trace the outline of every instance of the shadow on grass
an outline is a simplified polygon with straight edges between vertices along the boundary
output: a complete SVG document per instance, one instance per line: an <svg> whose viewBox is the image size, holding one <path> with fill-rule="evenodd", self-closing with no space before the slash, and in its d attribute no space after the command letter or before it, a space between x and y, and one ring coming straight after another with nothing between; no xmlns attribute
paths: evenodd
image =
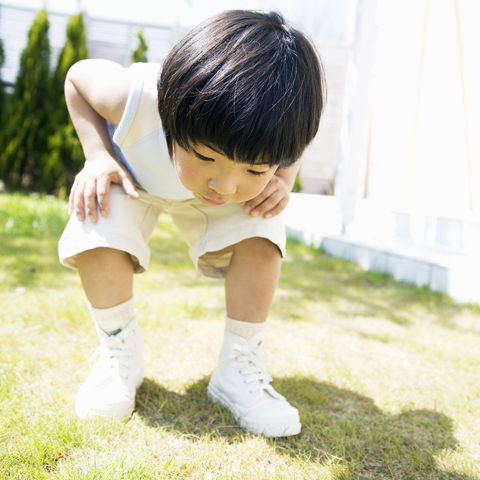
<svg viewBox="0 0 480 480"><path fill-rule="evenodd" d="M327 306L329 311L346 319L364 316L385 320L407 328L419 317L429 315L432 320L446 328L457 329L456 316L463 311L468 310L475 315L480 315L480 306L459 304L446 295L433 291L427 287L420 287L396 281L391 275L375 272L364 271L356 264L342 259L331 257L317 250L294 241L289 241L287 257L283 263L279 287L279 292L274 303L273 309L279 312L291 312L289 319L311 320L315 312L315 302ZM297 304L296 308L291 307L292 303Z"/></svg>
<svg viewBox="0 0 480 480"><path fill-rule="evenodd" d="M443 451L455 450L458 443L454 436L452 420L444 414L426 409L405 411L397 415L390 415L377 408L372 399L327 383L318 382L308 378L285 378L275 380L275 386L299 409L303 426L302 433L295 437L267 439L268 443L281 455L287 455L303 463L329 466L336 462L338 475L331 478L391 478L400 479L435 478L465 480L475 480L471 477L437 469L434 456ZM203 379L191 385L184 394L173 393L151 379L146 379L137 393L137 412L148 426L164 428L175 431L196 441L202 437L219 438L232 444L240 442L249 435L238 427L232 415L221 407L210 404L207 399L207 389L208 379Z"/></svg>

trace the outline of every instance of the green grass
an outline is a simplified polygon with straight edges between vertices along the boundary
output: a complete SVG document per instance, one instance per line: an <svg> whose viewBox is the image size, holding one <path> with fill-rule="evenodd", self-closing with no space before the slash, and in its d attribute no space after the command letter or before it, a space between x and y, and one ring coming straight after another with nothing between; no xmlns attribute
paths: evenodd
<svg viewBox="0 0 480 480"><path fill-rule="evenodd" d="M138 391L136 412L128 421L80 421L74 414L75 395L90 368L86 360L96 347L96 339L76 272L60 266L57 259L57 241L67 220L65 203L54 199L0 195L0 341L0 479L10 479L340 479L480 479L480 308L456 303L442 294L396 282L390 276L364 272L357 266L291 241L267 332L274 386L300 410L304 430L295 438L271 440L240 431L230 414L206 401L206 388L221 342L224 314L222 281L201 278L190 264L186 247L180 240L168 216L162 217L151 241L153 255L149 272L136 278L136 296L144 338L147 365L145 382Z"/></svg>

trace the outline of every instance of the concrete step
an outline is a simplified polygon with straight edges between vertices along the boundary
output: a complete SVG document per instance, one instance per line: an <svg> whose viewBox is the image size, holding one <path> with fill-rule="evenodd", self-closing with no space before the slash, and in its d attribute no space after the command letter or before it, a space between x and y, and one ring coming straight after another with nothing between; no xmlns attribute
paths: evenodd
<svg viewBox="0 0 480 480"><path fill-rule="evenodd" d="M326 253L358 263L363 269L390 274L397 280L429 287L433 290L448 294L454 299L460 302L480 304L480 223L479 219L451 218L393 211L370 201L359 201L355 221L343 234L341 227L338 200L334 197L303 194L292 194L291 201L284 214L288 237L296 238L304 243L322 247Z"/></svg>
<svg viewBox="0 0 480 480"><path fill-rule="evenodd" d="M428 286L433 290L448 294L454 299L461 302L480 304L480 258L465 252L437 246L422 246L408 240L394 239L387 239L381 240L354 238L347 235L323 236L322 247L327 254L349 260L359 264L365 270L391 274L396 280L423 286Z"/></svg>

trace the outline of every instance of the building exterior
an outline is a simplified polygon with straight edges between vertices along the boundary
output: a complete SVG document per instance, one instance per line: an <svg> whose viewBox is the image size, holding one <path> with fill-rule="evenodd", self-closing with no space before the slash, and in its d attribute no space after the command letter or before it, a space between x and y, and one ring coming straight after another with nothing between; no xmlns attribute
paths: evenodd
<svg viewBox="0 0 480 480"><path fill-rule="evenodd" d="M336 179L336 193L342 206L345 225L352 221L355 203L362 197L390 208L410 212L474 219L480 217L480 137L477 133L480 129L480 96L477 86L480 80L480 65L477 52L480 41L480 3L473 0L358 0L355 40L349 64L347 105L349 114L342 126L345 132Z"/></svg>

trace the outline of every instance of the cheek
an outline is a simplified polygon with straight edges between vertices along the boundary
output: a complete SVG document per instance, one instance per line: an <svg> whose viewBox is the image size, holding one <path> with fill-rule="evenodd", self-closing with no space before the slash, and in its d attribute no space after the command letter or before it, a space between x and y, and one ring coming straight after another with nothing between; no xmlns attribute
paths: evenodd
<svg viewBox="0 0 480 480"><path fill-rule="evenodd" d="M198 172L193 168L186 162L176 162L175 167L179 178L183 185L188 188L190 186L194 185L198 183L199 177Z"/></svg>
<svg viewBox="0 0 480 480"><path fill-rule="evenodd" d="M256 197L261 194L269 182L271 178L271 177L261 180L255 179L256 181L245 183L243 191L246 198L252 199Z"/></svg>

